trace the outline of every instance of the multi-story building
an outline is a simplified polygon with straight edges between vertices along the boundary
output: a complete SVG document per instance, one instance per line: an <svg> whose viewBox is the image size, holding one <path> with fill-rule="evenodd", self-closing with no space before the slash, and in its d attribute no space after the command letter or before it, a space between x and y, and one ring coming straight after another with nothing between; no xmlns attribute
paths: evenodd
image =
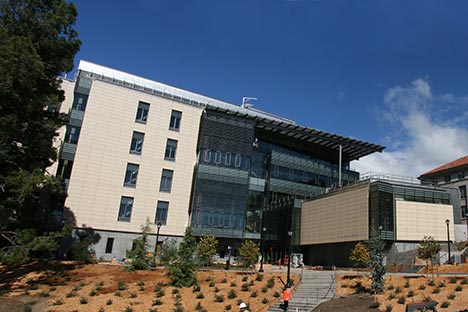
<svg viewBox="0 0 468 312"><path fill-rule="evenodd" d="M468 240L467 196L468 178L468 155L438 167L420 175L418 179L420 179L422 184L431 185L436 185L442 187L457 188L459 200L454 204L459 206L460 208L454 216L455 220L458 225L456 231L456 238L458 241L463 240ZM464 220L466 226L462 226L463 220Z"/></svg>
<svg viewBox="0 0 468 312"><path fill-rule="evenodd" d="M301 245L306 262L327 265L347 266L351 265L349 258L352 250L357 242L364 241L380 236L386 243L387 251L386 261L388 265L412 265L416 255L418 244L425 236L431 236L443 243L445 252L441 256L443 261L447 260L447 243L448 238L454 239L456 221L454 217L459 211L458 207L452 204L457 193L449 189L431 185L421 185L417 179L413 178L383 174L372 173L364 176L359 181L352 185L338 189L305 201L302 206L301 231Z"/></svg>
<svg viewBox="0 0 468 312"><path fill-rule="evenodd" d="M63 178L68 192L64 210L68 219L76 224L77 230L92 231L96 237L94 248L97 256L102 258L123 257L147 219L153 226L152 244L154 248L157 235L160 245L165 239L183 237L186 225L191 225L194 235L213 234L220 240L219 252L223 254L228 245L234 247L243 239L265 239L271 252L280 253L288 247L288 231L294 231L293 244L299 246L301 199L319 193L334 185L344 185L359 179L359 174L349 169L350 161L384 149L382 146L298 125L288 119L257 110L247 105L239 106L81 60L75 81L64 80L63 87L67 96L61 111L69 112L70 120L59 141L60 153L55 172ZM155 228L159 223L161 232Z"/></svg>

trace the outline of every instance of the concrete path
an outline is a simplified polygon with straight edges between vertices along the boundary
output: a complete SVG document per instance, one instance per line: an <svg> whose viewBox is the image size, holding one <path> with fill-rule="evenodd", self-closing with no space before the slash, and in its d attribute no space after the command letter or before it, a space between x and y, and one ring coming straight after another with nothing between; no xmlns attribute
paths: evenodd
<svg viewBox="0 0 468 312"><path fill-rule="evenodd" d="M322 302L330 300L334 296L336 287L336 277L334 271L318 271L294 269L293 273L300 274L302 273L302 280L295 291L292 295L292 299L289 303L289 312L309 312ZM276 305L268 310L270 312L274 312L285 311L279 307L283 302L281 299Z"/></svg>

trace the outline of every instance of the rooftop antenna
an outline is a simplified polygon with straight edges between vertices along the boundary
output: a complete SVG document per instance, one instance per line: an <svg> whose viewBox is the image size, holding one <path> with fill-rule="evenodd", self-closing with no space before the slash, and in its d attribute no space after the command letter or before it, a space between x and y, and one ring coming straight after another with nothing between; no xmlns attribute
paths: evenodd
<svg viewBox="0 0 468 312"><path fill-rule="evenodd" d="M249 108L253 106L252 104L247 103L248 101L253 100L258 100L258 98L252 97L243 97L242 99L242 103L241 107L244 108Z"/></svg>

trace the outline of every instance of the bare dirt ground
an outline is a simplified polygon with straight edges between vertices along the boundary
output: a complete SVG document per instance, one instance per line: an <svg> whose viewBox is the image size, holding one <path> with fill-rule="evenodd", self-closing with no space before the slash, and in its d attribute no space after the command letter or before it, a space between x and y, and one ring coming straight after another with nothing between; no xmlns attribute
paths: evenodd
<svg viewBox="0 0 468 312"><path fill-rule="evenodd" d="M370 285L370 281L367 277L354 274L337 275L337 289L334 299L317 307L314 311L327 312L341 311L346 312L375 311L381 311L404 312L407 303L435 300L439 303L437 307L438 311L458 311L468 308L468 276L464 277L450 277L442 275L447 274L468 273L468 265L464 264L462 265L446 265L435 268L433 276L431 272L424 276L386 275L386 288L384 293L373 297L366 293L362 294L357 294L360 284L362 292L368 290ZM378 302L378 308L371 308L376 305L374 301ZM448 307L442 307L443 304Z"/></svg>
<svg viewBox="0 0 468 312"><path fill-rule="evenodd" d="M82 312L121 311L174 311L178 301L183 307L183 311L238 311L238 306L241 301L247 302L251 311L267 311L269 307L279 300L283 286L278 277L286 281L286 273L263 273L263 280L258 280L257 273L236 271L209 271L197 273L200 288L199 292L191 288L178 288L167 286L169 280L164 270L125 272L121 266L107 265L91 265L79 266L72 264L35 264L12 270L0 269L0 311L14 312L19 311L78 311ZM268 281L272 277L275 285L268 287ZM296 285L299 280L298 276L292 275Z"/></svg>

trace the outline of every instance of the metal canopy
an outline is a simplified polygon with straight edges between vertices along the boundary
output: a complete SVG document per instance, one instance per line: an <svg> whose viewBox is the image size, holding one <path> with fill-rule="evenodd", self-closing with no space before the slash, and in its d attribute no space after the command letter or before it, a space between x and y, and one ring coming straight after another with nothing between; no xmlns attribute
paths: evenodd
<svg viewBox="0 0 468 312"><path fill-rule="evenodd" d="M380 145L358 140L311 128L267 118L234 111L218 107L208 106L207 109L254 120L257 128L275 134L287 137L310 146L311 145L319 146L326 149L338 151L341 144L342 148L342 151L349 161L356 160L367 155L377 152L380 152L386 148Z"/></svg>

